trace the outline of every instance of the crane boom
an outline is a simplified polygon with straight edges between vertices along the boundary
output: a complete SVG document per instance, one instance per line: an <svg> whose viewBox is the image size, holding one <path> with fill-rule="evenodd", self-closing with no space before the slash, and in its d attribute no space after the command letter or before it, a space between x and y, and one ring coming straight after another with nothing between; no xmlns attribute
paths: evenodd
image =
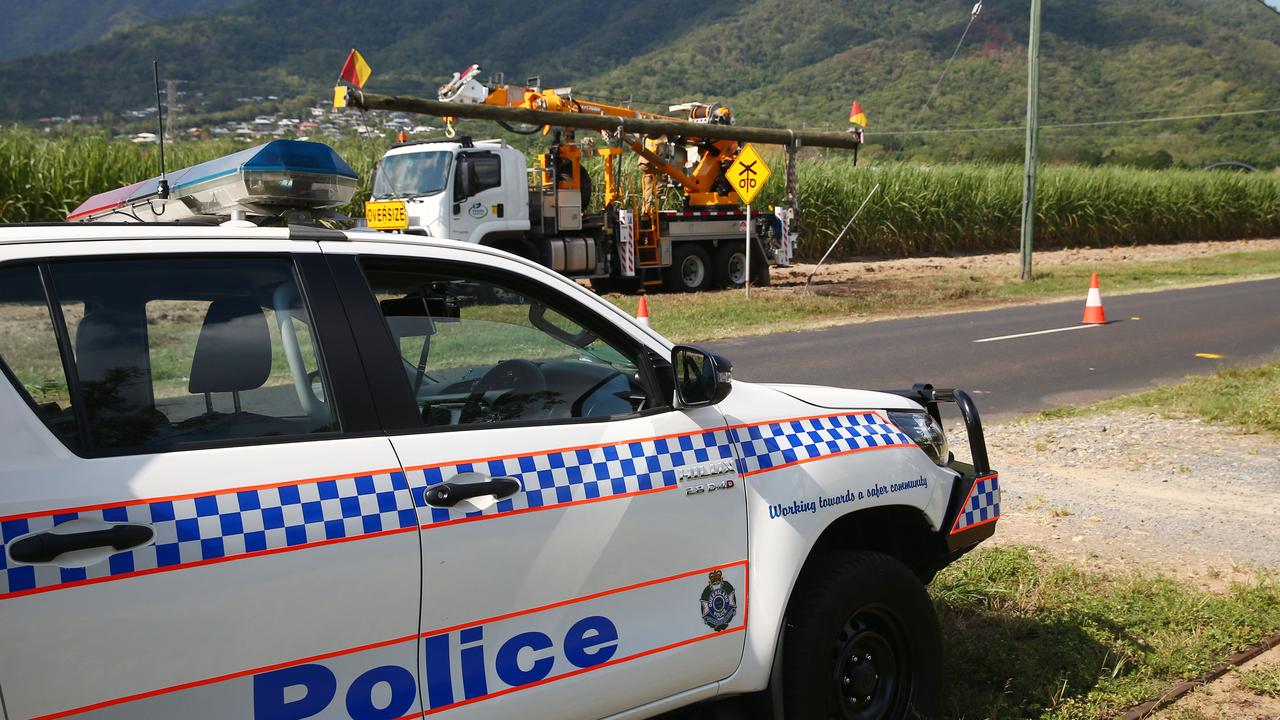
<svg viewBox="0 0 1280 720"><path fill-rule="evenodd" d="M346 91L346 105L366 110L392 110L448 118L477 119L534 125L586 129L609 132L622 131L651 137L670 136L690 139L729 140L777 145L853 149L860 147L860 140L852 133L696 123L676 118L668 120L641 116L635 117L531 109L517 106L455 103L410 96L375 94L348 87Z"/></svg>

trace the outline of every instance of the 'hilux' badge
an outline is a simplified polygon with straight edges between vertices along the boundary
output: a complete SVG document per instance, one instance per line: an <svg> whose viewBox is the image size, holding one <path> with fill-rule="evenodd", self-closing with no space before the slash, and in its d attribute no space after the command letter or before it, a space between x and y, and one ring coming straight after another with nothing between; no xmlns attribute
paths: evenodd
<svg viewBox="0 0 1280 720"><path fill-rule="evenodd" d="M736 472L735 463L729 460L724 460L698 465L680 467L675 470L678 481L683 482L732 472Z"/></svg>

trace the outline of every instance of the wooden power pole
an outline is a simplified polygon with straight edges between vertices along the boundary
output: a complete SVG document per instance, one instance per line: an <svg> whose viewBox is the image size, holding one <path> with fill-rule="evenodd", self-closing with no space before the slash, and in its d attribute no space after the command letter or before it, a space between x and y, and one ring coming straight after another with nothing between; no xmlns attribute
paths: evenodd
<svg viewBox="0 0 1280 720"><path fill-rule="evenodd" d="M174 137L173 135L174 121L178 111L177 94L177 89L178 81L174 79L165 79L165 102L166 114L168 118L168 125L166 125L166 142L172 142Z"/></svg>
<svg viewBox="0 0 1280 720"><path fill-rule="evenodd" d="M1025 281L1032 279L1032 257L1035 211L1036 170L1038 161L1038 101L1040 25L1041 0L1031 0L1030 33L1028 47L1028 88L1024 171L1025 179L1023 191L1021 226L1021 279Z"/></svg>

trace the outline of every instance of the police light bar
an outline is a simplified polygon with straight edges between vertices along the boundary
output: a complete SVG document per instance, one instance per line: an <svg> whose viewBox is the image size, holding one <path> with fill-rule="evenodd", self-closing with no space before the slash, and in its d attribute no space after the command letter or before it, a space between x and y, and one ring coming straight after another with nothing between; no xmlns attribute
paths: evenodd
<svg viewBox="0 0 1280 720"><path fill-rule="evenodd" d="M271 217L294 211L325 211L349 203L357 190L358 175L331 147L320 143L290 140L276 140L165 175L171 188L168 199L159 198L159 177L95 195L87 200L67 216L68 221L159 222L180 220L198 216L229 217L238 212L248 216Z"/></svg>

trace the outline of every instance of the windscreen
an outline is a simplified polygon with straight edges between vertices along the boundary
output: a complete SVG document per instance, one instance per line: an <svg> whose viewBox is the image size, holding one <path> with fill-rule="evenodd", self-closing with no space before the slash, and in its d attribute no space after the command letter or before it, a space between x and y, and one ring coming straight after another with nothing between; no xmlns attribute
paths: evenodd
<svg viewBox="0 0 1280 720"><path fill-rule="evenodd" d="M452 153L448 151L425 152L391 155L383 158L374 181L372 194L374 199L389 198L404 198L435 194L444 190L448 182Z"/></svg>

